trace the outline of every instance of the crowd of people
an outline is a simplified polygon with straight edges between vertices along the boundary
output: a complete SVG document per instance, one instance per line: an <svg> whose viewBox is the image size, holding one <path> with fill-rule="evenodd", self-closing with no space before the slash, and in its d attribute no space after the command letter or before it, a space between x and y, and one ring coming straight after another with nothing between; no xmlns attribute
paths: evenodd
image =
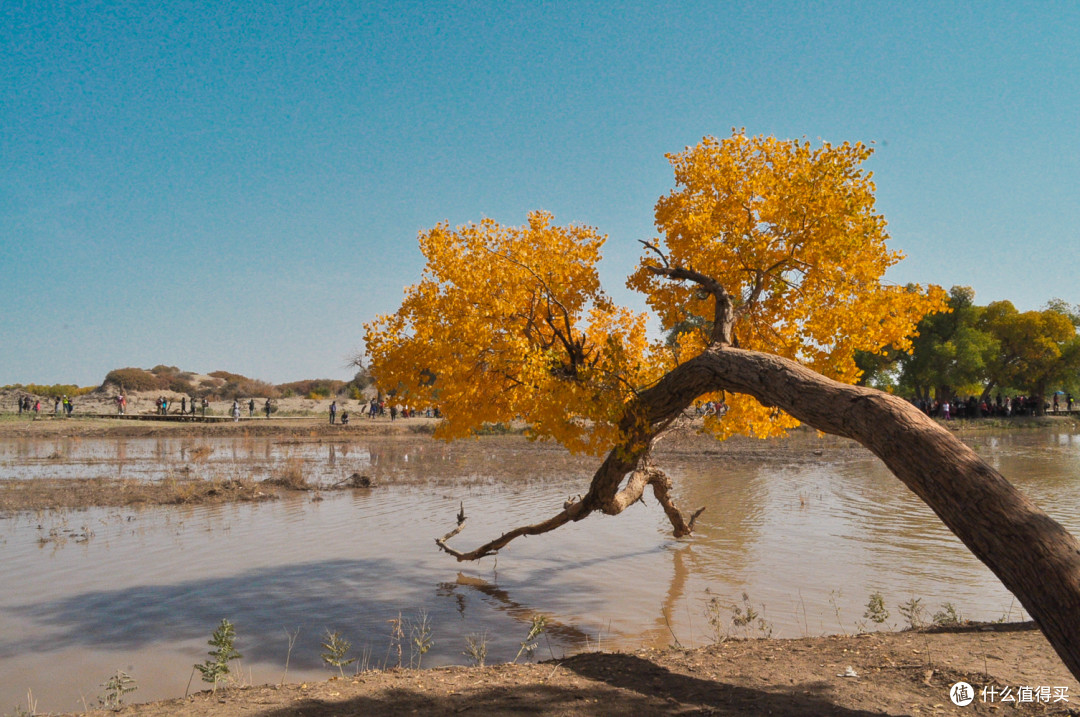
<svg viewBox="0 0 1080 717"><path fill-rule="evenodd" d="M1040 413L1038 400L1032 397L1018 395L1013 397L1003 396L999 393L991 400L979 400L970 395L967 399L954 398L950 400L934 400L912 399L910 402L930 417L945 419L1026 416L1034 416ZM1043 403L1043 413L1073 412L1074 408L1074 400L1071 394L1056 392L1052 397L1051 401ZM696 405L697 416L723 416L728 407L722 401L709 401Z"/></svg>
<svg viewBox="0 0 1080 717"><path fill-rule="evenodd" d="M429 407L421 411L407 405L392 403L384 399L371 398L369 402L360 402L359 414L368 418L387 417L392 421L402 418L424 417L441 418L438 408ZM197 416L200 410L202 417L206 417L210 404L206 397L199 399L182 395L179 400L162 395L153 402L155 415ZM249 418L253 418L257 408L255 398L249 398L246 403L235 397L227 414L238 422L245 407ZM17 408L20 415L31 413L36 416L41 414L43 408L41 399L28 396L17 397ZM335 400L329 405L330 424L349 425L350 416L349 411ZM75 403L67 396L55 398L54 414L70 416ZM118 415L126 415L128 407L128 398L123 392L112 398ZM277 409L276 403L267 397L260 408L268 420Z"/></svg>
<svg viewBox="0 0 1080 717"><path fill-rule="evenodd" d="M1041 412L1038 398L1021 395L1010 397L999 394L991 400L980 400L971 395L967 399L955 398L948 400L935 400L913 399L912 403L929 416L950 420L958 418L977 418L1027 416L1032 416L1047 412L1058 413L1062 411L1073 412L1074 399L1071 394L1054 393L1051 402L1043 402Z"/></svg>
<svg viewBox="0 0 1080 717"><path fill-rule="evenodd" d="M359 410L361 416L367 415L370 420L388 415L392 422L400 418L412 418L416 417L441 418L438 407L429 407L421 411L406 405L390 403L384 399L373 398L366 404L362 404ZM338 423L342 425L348 425L350 417L346 408L342 407L338 418L339 408L335 399L329 407L329 420L331 425Z"/></svg>
<svg viewBox="0 0 1080 717"><path fill-rule="evenodd" d="M170 411L181 416L195 416L200 405L195 397L181 396L178 410L175 399L170 399L164 396L159 396L155 402L155 413L164 416L169 415ZM123 414L126 409L126 398L121 394L116 398L118 413ZM204 397L201 401L201 408L202 416L206 417L209 401Z"/></svg>
<svg viewBox="0 0 1080 717"><path fill-rule="evenodd" d="M17 409L18 415L33 414L35 418L41 415L43 407L40 397L33 397L25 395L17 397ZM74 400L66 395L54 397L54 403L53 410L55 418L66 417L71 417L74 410ZM47 405L43 408L47 411Z"/></svg>
<svg viewBox="0 0 1080 717"><path fill-rule="evenodd" d="M1033 416L1043 413L1073 412L1075 401L1071 394L1058 391L1044 402L1040 413L1038 399L1027 396L1003 396L999 393L993 399L981 400L971 396L965 399L934 400L912 399L911 403L930 417L945 419ZM404 404L393 403L385 399L372 398L357 409L361 417L372 419L387 416L391 421L416 417L440 418L441 414L437 406L419 410ZM203 417L207 416L210 404L207 398L181 396L178 407L175 399L160 395L155 402L155 413L164 416L170 414L195 417L200 409ZM40 397L24 395L16 397L17 414L38 417L49 410ZM72 417L75 404L73 398L65 395L54 397L52 411L55 417ZM257 409L255 398L249 398L245 403L236 397L228 413L236 422L240 419L243 409L247 409L248 417L253 418ZM330 403L329 414L330 424L349 425L350 412L335 399ZM699 416L716 415L722 417L728 408L721 400L697 404L696 411ZM128 398L121 392L113 399L118 415L127 413ZM277 409L276 403L267 397L260 407L268 420Z"/></svg>

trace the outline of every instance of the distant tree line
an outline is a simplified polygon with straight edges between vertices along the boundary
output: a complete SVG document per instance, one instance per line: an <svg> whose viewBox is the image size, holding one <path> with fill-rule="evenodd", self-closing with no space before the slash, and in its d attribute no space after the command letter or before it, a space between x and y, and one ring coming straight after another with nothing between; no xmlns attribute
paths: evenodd
<svg viewBox="0 0 1080 717"><path fill-rule="evenodd" d="M950 290L949 311L926 316L919 324L910 351L857 355L857 362L864 373L859 383L883 389L925 403L975 399L977 404L994 404L999 396L1026 396L1039 414L1057 391L1076 395L1080 385L1080 306L1072 306L1059 299L1052 300L1041 310L1019 312L1010 301L996 301L984 306L975 305L973 288L956 286Z"/></svg>
<svg viewBox="0 0 1080 717"><path fill-rule="evenodd" d="M362 391L371 384L372 379L365 369L361 368L350 381L327 379L311 379L279 384L275 384L226 371L215 371L208 374L210 381L199 380L195 373L183 371L174 366L158 365L150 369L128 367L112 370L106 376L100 388L129 391L169 391L212 400L229 400L237 398L285 398L293 396L301 396L315 399L336 396L360 397Z"/></svg>

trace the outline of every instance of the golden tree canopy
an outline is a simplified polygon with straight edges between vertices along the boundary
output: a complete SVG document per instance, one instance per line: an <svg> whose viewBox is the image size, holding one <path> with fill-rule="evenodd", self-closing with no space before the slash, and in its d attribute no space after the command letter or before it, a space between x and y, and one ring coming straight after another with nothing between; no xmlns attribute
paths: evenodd
<svg viewBox="0 0 1080 717"><path fill-rule="evenodd" d="M710 138L669 158L675 169L676 188L656 204L656 224L663 237L652 243L627 285L643 293L665 329L680 327L673 346L658 341L647 346L644 316L616 306L602 290L595 270L605 238L589 227L555 227L549 214L534 212L524 227L504 227L488 219L453 230L444 224L420 235L420 244L427 261L422 282L408 289L400 310L366 325L365 338L375 380L410 403L438 405L447 419L438 431L446 438L467 435L486 423L518 419L527 423L534 436L552 438L577 451L599 452L612 446L625 403L674 365L705 350L715 339L711 328L715 297L695 286L672 281L672 267L712 278L730 299L733 345L786 356L845 383L857 380L854 352L906 347L920 317L945 306L945 292L884 285L883 272L902 257L886 248L885 220L875 212L872 177L860 167L872 151L861 144L813 147L806 141L747 136L739 130L724 140ZM780 433L797 422L746 397L725 396L728 414L708 425L719 437L739 432L762 436Z"/></svg>
<svg viewBox="0 0 1080 717"><path fill-rule="evenodd" d="M937 286L926 290L882 284L883 274L903 256L886 248L885 218L875 212L873 176L859 167L873 151L862 144L823 145L815 150L805 141L746 136L742 130L723 140L708 137L696 146L668 156L675 170L676 188L655 205L656 226L663 235L656 253L646 255L627 285L644 293L664 327L687 327L677 335L667 361L683 360L701 352L710 341L711 325L687 319L713 316L713 299L692 285L676 283L650 269L659 265L656 254L671 265L693 269L716 280L732 298L733 344L742 348L777 354L804 364L836 380L852 383L861 375L854 361L855 351L881 352L890 347L908 349L915 325L924 314L944 308L947 295ZM728 414L709 428L722 437L737 432L765 437L795 425L795 420L779 415L744 397L727 397Z"/></svg>
<svg viewBox="0 0 1080 717"><path fill-rule="evenodd" d="M420 247L427 261L422 282L409 288L400 310L366 325L365 340L377 383L409 403L438 405L446 418L437 435L449 438L467 435L487 423L523 420L533 435L557 440L575 451L597 452L611 446L621 407L640 383L645 343L645 317L614 305L602 291L596 269L605 238L589 227L555 227L549 214L534 211L525 227L504 227L489 219L452 230L444 224L420 235Z"/></svg>

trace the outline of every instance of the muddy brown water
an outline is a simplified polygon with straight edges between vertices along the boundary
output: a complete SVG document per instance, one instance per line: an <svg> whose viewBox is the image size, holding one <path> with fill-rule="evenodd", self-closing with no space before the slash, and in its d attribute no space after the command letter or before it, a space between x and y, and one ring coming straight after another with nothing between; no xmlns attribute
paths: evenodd
<svg viewBox="0 0 1080 717"><path fill-rule="evenodd" d="M582 492L596 462L510 436L448 446L421 438L375 437L328 443L256 438L217 438L0 440L0 478L119 476L139 481L188 476L264 478L296 465L317 482L327 486L356 472L375 478L377 488L310 494L268 503L189 507L95 509L9 516L0 520L0 712L9 712L32 691L39 711L77 710L95 703L103 682L119 668L136 678L138 701L184 695L194 664L207 658L209 635L223 617L236 625L244 681L277 682L287 669L290 681L323 679L331 674L321 660L326 630L337 631L352 643L353 669L398 664L391 620L405 620L400 660L429 666L467 662L467 638L486 639L488 662L509 661L519 652L534 614L549 620L534 649L539 659L597 648L707 644L720 631L735 635L804 636L876 628L863 617L870 592L881 592L891 615L885 626L905 626L898 605L918 598L928 617L950 602L968 619L1024 618L1008 591L940 524L934 515L872 457L810 436L775 457L764 447L741 457L668 452L659 462L676 480L678 501L685 507L707 506L692 538L675 541L659 507L649 498L617 517L594 516L545 536L518 540L498 557L463 565L436 551L433 539L450 529L462 502L471 523L456 540L467 546L555 513L567 497ZM979 434L969 443L1074 534L1080 530L1080 436L1046 429ZM421 657L412 645L426 614L432 645ZM735 608L745 611L744 593L758 616L749 626L732 625ZM195 673L191 690L204 687Z"/></svg>

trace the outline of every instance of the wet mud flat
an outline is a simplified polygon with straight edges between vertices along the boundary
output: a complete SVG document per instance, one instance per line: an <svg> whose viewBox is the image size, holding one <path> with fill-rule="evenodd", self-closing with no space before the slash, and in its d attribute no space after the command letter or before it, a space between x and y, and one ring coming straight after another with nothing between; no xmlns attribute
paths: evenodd
<svg viewBox="0 0 1080 717"><path fill-rule="evenodd" d="M580 482L584 491L600 457L571 455L556 444L532 441L521 435L490 435L449 443L432 438L433 420L358 422L358 426L330 426L322 422L231 424L122 424L101 419L0 423L0 440L11 448L0 479L0 516L26 511L153 505L186 505L273 500L287 490L321 490L347 488L373 488L386 485L440 485L488 483L519 485L571 478ZM800 429L784 440L762 441L737 437L722 443L688 429L674 433L656 447L657 460L740 461L780 464L845 460L868 455L865 449L850 441ZM413 461L407 470L365 470L333 476L325 469L320 476L311 467L348 458L350 449L372 452L372 467L381 456L383 465ZM300 456L272 466L259 455L272 444L275 452ZM158 440L153 454L130 456L129 445ZM206 461L208 454L225 452L231 446L233 456L227 464ZM91 443L103 447L104 458L90 451ZM154 466L137 478L139 464ZM458 471L461 465L481 466L480 470ZM370 441L378 441L380 456L376 456ZM248 456L237 457L237 442Z"/></svg>

